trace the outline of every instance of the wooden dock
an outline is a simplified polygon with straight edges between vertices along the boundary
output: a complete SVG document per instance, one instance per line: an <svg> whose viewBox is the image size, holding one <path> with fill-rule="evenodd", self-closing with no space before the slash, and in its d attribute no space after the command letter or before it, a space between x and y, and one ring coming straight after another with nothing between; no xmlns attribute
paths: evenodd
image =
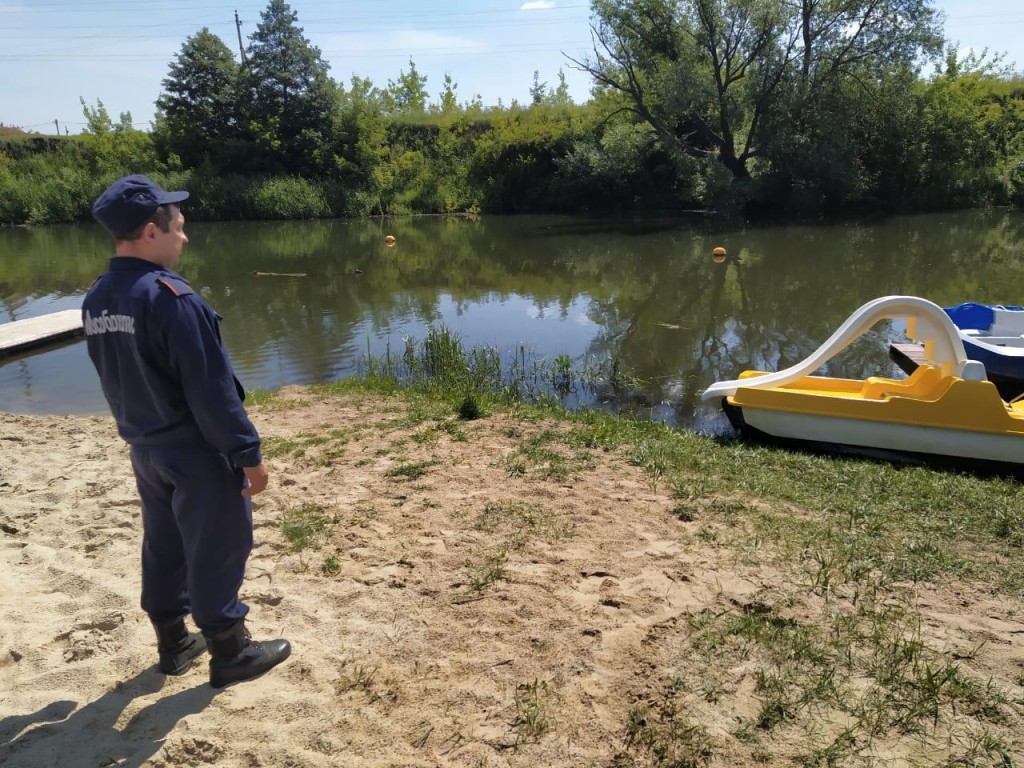
<svg viewBox="0 0 1024 768"><path fill-rule="evenodd" d="M84 331L81 310L76 309L57 312L37 317L0 324L0 358L13 354L65 340L72 337L83 335Z"/></svg>

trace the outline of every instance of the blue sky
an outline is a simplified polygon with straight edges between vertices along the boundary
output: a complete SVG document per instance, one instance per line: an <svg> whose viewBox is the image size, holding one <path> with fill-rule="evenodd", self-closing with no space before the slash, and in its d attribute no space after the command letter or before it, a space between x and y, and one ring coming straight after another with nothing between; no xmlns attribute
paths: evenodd
<svg viewBox="0 0 1024 768"><path fill-rule="evenodd" d="M320 48L333 78L347 83L353 74L369 78L380 87L397 78L412 57L419 72L428 77L427 90L435 100L447 72L457 84L460 102L479 94L486 105L528 100L535 70L551 86L557 85L559 68L564 71L572 97L579 103L589 98L590 78L573 68L562 52L580 59L590 51L590 0L295 0L290 3L308 40ZM236 52L238 44L233 12L238 12L244 42L255 29L267 0L0 0L0 123L53 133L55 120L75 134L84 124L79 96L92 106L101 99L114 119L122 112L130 111L137 127L147 128L169 64L187 37L206 26ZM1024 68L1024 3L1018 0L939 0L934 5L947 14L946 35L963 48L1004 52L1019 72Z"/></svg>

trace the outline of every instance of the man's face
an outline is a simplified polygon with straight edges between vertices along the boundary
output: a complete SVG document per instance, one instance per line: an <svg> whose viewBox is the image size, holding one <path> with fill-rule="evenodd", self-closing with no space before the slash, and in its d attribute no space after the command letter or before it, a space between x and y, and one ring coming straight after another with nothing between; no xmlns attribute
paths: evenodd
<svg viewBox="0 0 1024 768"><path fill-rule="evenodd" d="M173 267L179 260L183 246L189 240L184 232L184 225L185 219L180 210L175 207L171 209L174 216L166 233L154 224L153 225L151 248L156 261L164 267Z"/></svg>

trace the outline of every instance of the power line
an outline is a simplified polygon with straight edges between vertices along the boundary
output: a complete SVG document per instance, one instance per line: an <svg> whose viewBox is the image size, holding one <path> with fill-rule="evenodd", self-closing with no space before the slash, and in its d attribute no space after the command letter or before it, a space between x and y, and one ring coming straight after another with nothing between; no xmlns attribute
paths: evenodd
<svg viewBox="0 0 1024 768"><path fill-rule="evenodd" d="M151 24L143 25L127 24L120 28L127 32L139 29L157 28L168 29L194 29L205 24L199 23L210 19L215 26L226 26L233 23L229 20L218 22L211 20L224 18L218 15L205 17L187 22L179 22L175 24ZM305 19L300 21L304 34L309 34L309 24L334 25L347 26L353 22L364 21L380 21L380 14L371 15ZM438 13L404 14L403 19L415 18L476 17L487 15L518 13L518 11L499 10L495 11L477 11ZM500 21L497 25L511 25L538 26L556 23L572 23L579 19L559 20L545 19L525 20L518 21ZM46 25L46 30L66 30L99 29L111 30L110 23L96 24ZM38 28L35 23L24 26L12 26L0 25L0 30L18 31ZM584 5L561 6L552 10L569 10L588 7ZM390 21L382 29L405 31ZM476 25L457 25L457 27L478 28L491 24L478 24ZM452 25L441 27L431 27L428 29L446 29ZM416 27L413 31L419 31L426 28Z"/></svg>
<svg viewBox="0 0 1024 768"><path fill-rule="evenodd" d="M237 0L226 5L216 5L209 3L201 3L197 5L191 5L175 0L149 0L143 5L128 0L118 3L105 3L100 0L88 0L88 2L33 2L31 7L20 8L0 7L0 12L23 13L33 13L42 8L69 9L77 9L81 12L109 11L124 12L130 11L152 15L154 9L180 11L192 8L233 9L240 4ZM356 5L363 6L374 3L393 2L392 0L303 0L302 6L323 5L333 6L344 5ZM69 10L43 11L51 14L58 12L64 13L73 12ZM477 0L476 5L483 0Z"/></svg>
<svg viewBox="0 0 1024 768"><path fill-rule="evenodd" d="M62 15L73 13L79 13L95 15L99 13L115 13L119 16L126 14L142 14L152 16L156 13L174 11L179 17L182 11L195 10L215 11L219 10L234 11L240 3L234 2L227 5L213 5L206 3L191 5L173 2L164 8L155 8L152 0L143 5L134 4L121 8L98 6L94 3L88 6L65 10L43 11L37 10L45 4L35 4L29 9L13 9L0 7L0 15L4 12L16 12L28 15L44 13L58 13ZM438 17L485 14L549 14L564 10L571 10L591 7L587 4L557 5L548 9L532 11L524 11L520 8L503 8L484 10L479 9L480 2L470 3L475 10L461 11L433 11L412 14L406 13L400 14L402 19L413 17ZM388 0L352 0L348 3L338 0L338 2L327 2L317 4L329 6L333 9L340 5L346 4L357 5L361 8L373 2L384 2ZM303 24L320 19L299 17L299 23ZM371 16L358 17L380 19L381 13L376 13ZM304 3L304 7L313 3Z"/></svg>
<svg viewBox="0 0 1024 768"><path fill-rule="evenodd" d="M30 7L0 7L0 15L9 14L33 15L44 14L59 14L64 15L73 13L94 14L99 13L134 14L151 16L155 13L172 12L178 15L190 10L231 11L247 4L247 0L235 0L222 4L199 2L192 4L178 0L148 0L143 4L127 0L118 4L110 4L94 0L83 2L47 3L33 1ZM509 8L507 0L465 0L463 4L478 12L480 7L490 4L503 6L499 9L483 12L546 14L569 8L586 8L588 4L558 5L548 8L525 11L521 8ZM303 11L313 6L335 9L341 6L356 6L360 8L377 3L394 3L394 0L303 0L300 8L292 7L293 12ZM253 7L246 9L255 14L263 14L264 6L250 3ZM451 15L459 12L435 11L425 15ZM403 19L409 14L401 13Z"/></svg>
<svg viewBox="0 0 1024 768"><path fill-rule="evenodd" d="M444 46L416 48L404 47L349 49L336 51L330 50L321 52L325 58L341 58L364 57L371 53L375 56L387 56L414 57L424 55L495 55L511 53L541 52L545 51L559 52L562 47L590 46L590 40L545 43L521 43L506 45L490 45ZM50 53L35 55L14 55L0 54L0 61L16 59L20 61L48 62L67 61L167 61L167 56L160 54L105 53L101 54L59 53Z"/></svg>
<svg viewBox="0 0 1024 768"><path fill-rule="evenodd" d="M458 31L470 29L500 29L542 26L546 27L579 23L579 19L561 19L552 21L514 21L439 26L417 27L413 30L398 30L392 25L361 27L349 27L340 22L345 33L368 33L377 34L393 32ZM78 35L51 35L17 36L17 40L42 39L72 40L79 39L110 39L120 35L111 35L109 31L102 34ZM134 39L133 29L157 28L167 29L166 25L148 25L144 27L135 27L125 30L126 34L123 39ZM104 29L104 26L83 26L74 25L66 27L48 27L48 29ZM232 21L204 24L207 28L235 26ZM159 37L178 38L179 34L158 36ZM181 29L194 31L197 27L189 26ZM323 32L322 27L313 33Z"/></svg>

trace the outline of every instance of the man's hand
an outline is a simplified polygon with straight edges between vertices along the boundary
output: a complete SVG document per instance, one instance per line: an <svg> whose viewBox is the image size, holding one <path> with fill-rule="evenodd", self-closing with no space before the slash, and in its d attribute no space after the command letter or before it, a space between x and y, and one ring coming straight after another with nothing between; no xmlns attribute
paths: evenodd
<svg viewBox="0 0 1024 768"><path fill-rule="evenodd" d="M253 496L263 491L267 487L268 481L268 471L264 463L254 467L244 467L243 470L248 481L248 486L241 491L242 496Z"/></svg>

